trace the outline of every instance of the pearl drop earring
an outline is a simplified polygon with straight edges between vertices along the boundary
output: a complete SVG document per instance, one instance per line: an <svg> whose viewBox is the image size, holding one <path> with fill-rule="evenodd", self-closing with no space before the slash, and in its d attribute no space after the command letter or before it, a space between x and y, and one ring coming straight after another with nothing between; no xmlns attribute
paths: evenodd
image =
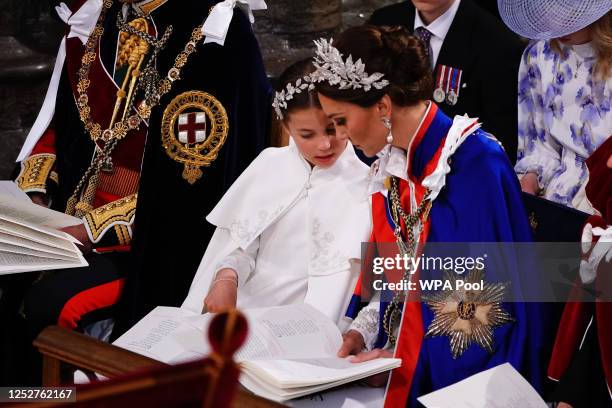
<svg viewBox="0 0 612 408"><path fill-rule="evenodd" d="M381 120L383 124L388 130L389 131L387 137L386 136L386 141L389 145L390 144L393 142L393 137L391 129L392 127L392 123L390 119L389 118L383 117Z"/></svg>

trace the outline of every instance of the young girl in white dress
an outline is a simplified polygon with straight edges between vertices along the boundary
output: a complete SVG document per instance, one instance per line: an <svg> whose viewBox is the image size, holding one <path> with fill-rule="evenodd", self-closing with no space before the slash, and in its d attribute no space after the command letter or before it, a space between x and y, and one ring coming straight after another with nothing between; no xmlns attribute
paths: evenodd
<svg viewBox="0 0 612 408"><path fill-rule="evenodd" d="M369 198L367 193L369 168L359 160L350 142L336 138L333 122L323 113L315 93L299 80L312 69L309 61L302 61L288 68L280 78L281 92L277 93L274 105L285 129L290 135L289 146L264 150L235 182L206 219L217 227L203 258L183 307L197 311L217 312L226 308L236 306L244 309L308 302L337 322L341 322L359 271L358 261L361 256L361 243L368 240L371 227Z"/></svg>

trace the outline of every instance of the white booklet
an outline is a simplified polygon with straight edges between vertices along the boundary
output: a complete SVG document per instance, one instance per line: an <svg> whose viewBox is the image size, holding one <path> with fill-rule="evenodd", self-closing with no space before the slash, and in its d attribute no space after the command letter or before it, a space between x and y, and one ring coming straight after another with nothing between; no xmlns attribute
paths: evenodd
<svg viewBox="0 0 612 408"><path fill-rule="evenodd" d="M284 401L318 392L399 367L401 359L384 358L361 363L351 363L347 358L338 358L336 354L342 343L341 333L334 323L326 316L309 305L298 304L268 308L254 309L243 311L249 323L249 333L245 343L235 356L242 369L240 380L241 384L256 394L275 401ZM200 315L183 309L159 306L113 343L118 346L170 364L174 364L203 357L209 354L210 348L207 338L208 325L214 315L208 314Z"/></svg>
<svg viewBox="0 0 612 408"><path fill-rule="evenodd" d="M0 275L54 269L80 267L88 265L81 252L76 245L78 241L70 235L57 229L67 226L80 224L82 220L32 203L12 182L2 181L0 185Z"/></svg>
<svg viewBox="0 0 612 408"><path fill-rule="evenodd" d="M474 375L456 383L418 398L421 403L427 408L467 408L480 407L503 408L548 408L548 406L526 379L509 363L505 363Z"/></svg>

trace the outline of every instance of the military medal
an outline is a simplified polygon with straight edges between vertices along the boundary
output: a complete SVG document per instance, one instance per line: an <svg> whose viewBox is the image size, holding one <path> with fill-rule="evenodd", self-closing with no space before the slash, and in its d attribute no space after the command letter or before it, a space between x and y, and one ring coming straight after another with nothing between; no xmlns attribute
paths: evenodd
<svg viewBox="0 0 612 408"><path fill-rule="evenodd" d="M449 76L451 80L449 81L448 85L447 85L449 89L447 93L447 103L452 106L458 102L460 83L461 78L462 74L462 70L454 68L449 68L451 72Z"/></svg>
<svg viewBox="0 0 612 408"><path fill-rule="evenodd" d="M503 298L507 287L507 283L488 283L484 281L484 271L480 269L473 269L467 273L467 276L462 276L452 271L445 271L445 280L450 288L438 291L431 295L424 295L423 299L434 313L434 317L427 330L425 337L448 336L450 340L450 350L454 359L460 357L471 344L475 343L492 354L494 350L493 328L515 321L502 307Z"/></svg>
<svg viewBox="0 0 612 408"><path fill-rule="evenodd" d="M446 94L444 90L444 85L446 70L446 65L439 65L438 72L436 81L437 87L434 91L433 96L435 102L441 103L445 100Z"/></svg>
<svg viewBox="0 0 612 408"><path fill-rule="evenodd" d="M455 69L449 66L450 67L446 67L447 73L444 84L446 97L445 99L447 104L451 104L450 103L449 101L453 98L449 98L450 91L451 93L452 91L451 82Z"/></svg>
<svg viewBox="0 0 612 408"><path fill-rule="evenodd" d="M443 89L442 88L438 88L436 89L435 89L433 94L434 100L438 103L440 103L444 101L445 97L445 93Z"/></svg>

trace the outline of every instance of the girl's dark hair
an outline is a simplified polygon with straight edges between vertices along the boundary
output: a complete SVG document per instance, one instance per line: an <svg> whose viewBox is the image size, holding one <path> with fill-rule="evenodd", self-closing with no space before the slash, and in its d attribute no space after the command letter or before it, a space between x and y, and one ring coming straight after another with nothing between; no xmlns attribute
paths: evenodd
<svg viewBox="0 0 612 408"><path fill-rule="evenodd" d="M295 85L296 81L306 76L314 71L314 67L312 64L311 59L304 59L293 64L287 68L284 71L279 78L278 85L278 90L279 92L285 89L288 84ZM283 120L286 120L288 115L291 111L313 107L321 107L315 92L305 90L300 93L294 94L292 99L287 102L287 108L283 113Z"/></svg>
<svg viewBox="0 0 612 408"><path fill-rule="evenodd" d="M399 106L411 106L422 100L430 100L433 89L433 80L429 60L422 42L411 34L403 27L382 27L367 25L363 25L347 29L334 39L333 45L339 50L345 61L350 54L354 61L361 59L365 66L365 71L370 75L376 72L383 73L385 79L389 81L389 85L380 90L373 88L366 92L362 88L356 89L342 90L324 81L317 84L316 88L318 92L332 99L348 102L364 107L370 107L382 98L385 94L389 95L393 103Z"/></svg>

